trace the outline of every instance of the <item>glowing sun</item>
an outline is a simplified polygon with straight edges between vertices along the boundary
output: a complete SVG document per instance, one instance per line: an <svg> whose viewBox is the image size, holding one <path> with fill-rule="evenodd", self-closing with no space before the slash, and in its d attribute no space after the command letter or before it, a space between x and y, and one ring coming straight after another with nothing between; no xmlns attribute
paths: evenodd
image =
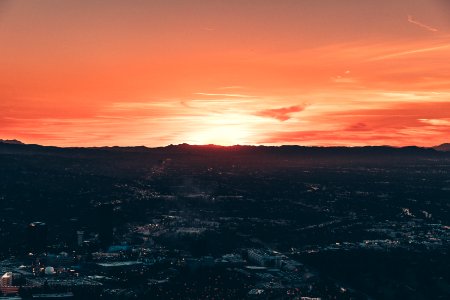
<svg viewBox="0 0 450 300"><path fill-rule="evenodd" d="M213 144L217 145L228 146L240 144L245 144L248 139L249 134L247 130L241 125L218 125L220 126L215 126L190 134L188 139L190 144L196 144L200 145Z"/></svg>

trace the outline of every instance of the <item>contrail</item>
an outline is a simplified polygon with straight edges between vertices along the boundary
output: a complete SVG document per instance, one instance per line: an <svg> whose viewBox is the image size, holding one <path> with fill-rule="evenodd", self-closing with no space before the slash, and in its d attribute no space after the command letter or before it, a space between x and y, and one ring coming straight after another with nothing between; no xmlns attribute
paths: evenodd
<svg viewBox="0 0 450 300"><path fill-rule="evenodd" d="M447 44L443 45L432 47L417 49L394 53L376 57L369 60L370 61L375 61L380 60L393 58L403 56L414 54L421 53L436 51L443 49L450 48L450 44Z"/></svg>
<svg viewBox="0 0 450 300"><path fill-rule="evenodd" d="M408 22L416 25L427 30L432 32L436 32L440 30L437 29L422 23L413 19L413 16L409 15L408 16Z"/></svg>

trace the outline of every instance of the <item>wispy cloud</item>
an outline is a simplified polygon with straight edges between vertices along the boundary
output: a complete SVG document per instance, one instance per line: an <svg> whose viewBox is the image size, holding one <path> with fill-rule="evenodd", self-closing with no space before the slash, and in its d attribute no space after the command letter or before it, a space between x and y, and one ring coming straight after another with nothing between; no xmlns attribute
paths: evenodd
<svg viewBox="0 0 450 300"><path fill-rule="evenodd" d="M435 28L420 22L414 19L412 15L408 15L408 17L407 19L409 23L416 25L426 30L433 32L438 32L439 30Z"/></svg>
<svg viewBox="0 0 450 300"><path fill-rule="evenodd" d="M297 105L295 106L286 107L280 108L263 110L256 113L256 115L264 117L267 117L276 119L280 121L285 121L289 120L292 116L293 113L302 112L305 108L304 106Z"/></svg>
<svg viewBox="0 0 450 300"><path fill-rule="evenodd" d="M336 83L344 83L342 84L351 83L355 83L358 81L355 79L350 77L346 77L339 75L338 76L332 77L331 80Z"/></svg>
<svg viewBox="0 0 450 300"><path fill-rule="evenodd" d="M272 126L272 132L266 131L259 135L259 143L268 144L292 144L315 145L377 145L388 144L398 146L412 144L426 146L442 143L448 140L448 135L450 123L447 112L450 108L450 103L439 103L411 102L407 103L385 103L379 108L350 108L354 106L347 106L347 110L338 112L333 109L322 111L317 111L318 114L310 115L316 106L312 106L302 116L303 123L282 123L278 126Z"/></svg>
<svg viewBox="0 0 450 300"><path fill-rule="evenodd" d="M207 93L197 92L199 93L194 93L195 95L210 96L226 97L230 97L247 98L255 98L256 96L240 94L221 93Z"/></svg>
<svg viewBox="0 0 450 300"><path fill-rule="evenodd" d="M446 119L419 119L421 122L435 126L450 126L450 119L448 118Z"/></svg>
<svg viewBox="0 0 450 300"><path fill-rule="evenodd" d="M353 124L347 127L346 130L349 131L366 131L370 130L370 129L367 124L362 122L358 122L358 123Z"/></svg>
<svg viewBox="0 0 450 300"><path fill-rule="evenodd" d="M222 90L238 89L242 89L245 87L239 86L226 86L218 88Z"/></svg>

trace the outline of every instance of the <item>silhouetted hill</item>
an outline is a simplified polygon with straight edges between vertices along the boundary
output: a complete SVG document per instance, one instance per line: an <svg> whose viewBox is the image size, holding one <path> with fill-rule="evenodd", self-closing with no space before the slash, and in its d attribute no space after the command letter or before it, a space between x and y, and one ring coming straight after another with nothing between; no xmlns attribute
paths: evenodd
<svg viewBox="0 0 450 300"><path fill-rule="evenodd" d="M293 146L233 146L227 147L211 145L190 145L186 144L155 148L139 147L107 147L85 148L65 148L35 145L0 143L0 159L13 161L18 165L29 163L38 168L50 169L55 171L66 170L72 170L79 174L94 174L111 177L136 177L146 176L154 166L162 164L166 161L177 168L197 169L207 167L239 166L241 168L259 168L264 169L277 168L287 168L300 165L313 167L323 165L332 165L339 166L360 164L369 165L385 165L414 164L427 161L435 161L441 159L450 159L450 152L438 151L431 148L408 147L398 148L385 146L367 147L315 147Z"/></svg>
<svg viewBox="0 0 450 300"><path fill-rule="evenodd" d="M312 157L333 156L353 156L357 157L364 156L368 158L374 158L378 156L438 156L445 155L440 151L446 151L450 150L450 144L444 144L431 148L411 146L402 147L380 146L346 147L326 147L287 145L279 146L253 146L241 145L229 146L207 145L191 145L187 144L171 145L164 147L149 148L144 146L126 147L66 147L44 146L33 144L24 144L17 140L8 141L0 140L0 153L7 154L40 154L81 157L90 156L117 156L118 154L126 156L155 154L162 155L168 154L181 155L195 155L199 154L222 155L280 155Z"/></svg>
<svg viewBox="0 0 450 300"><path fill-rule="evenodd" d="M435 150L442 151L450 151L450 143L446 143L433 147Z"/></svg>
<svg viewBox="0 0 450 300"><path fill-rule="evenodd" d="M9 144L24 144L20 141L15 139L11 140L6 140L0 139L0 143Z"/></svg>

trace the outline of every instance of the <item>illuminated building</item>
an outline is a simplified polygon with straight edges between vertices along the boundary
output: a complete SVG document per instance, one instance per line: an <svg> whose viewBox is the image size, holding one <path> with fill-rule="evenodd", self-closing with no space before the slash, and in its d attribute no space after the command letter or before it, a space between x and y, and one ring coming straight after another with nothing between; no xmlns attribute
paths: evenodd
<svg viewBox="0 0 450 300"><path fill-rule="evenodd" d="M13 276L12 272L7 272L1 277L0 282L0 286L3 287L7 287L12 286L12 282Z"/></svg>

